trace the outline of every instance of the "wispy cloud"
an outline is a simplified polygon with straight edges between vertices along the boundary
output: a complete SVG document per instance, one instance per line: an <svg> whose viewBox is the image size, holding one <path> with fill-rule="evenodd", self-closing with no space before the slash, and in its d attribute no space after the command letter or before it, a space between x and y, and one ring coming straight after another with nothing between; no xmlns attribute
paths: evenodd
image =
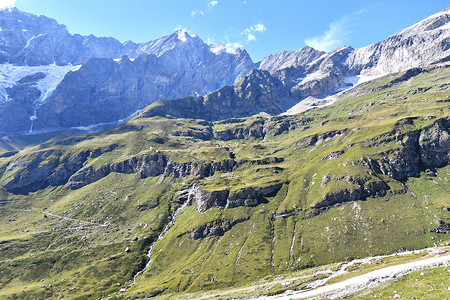
<svg viewBox="0 0 450 300"><path fill-rule="evenodd" d="M0 10L3 10L11 7L15 7L14 6L16 2L16 0L0 0Z"/></svg>
<svg viewBox="0 0 450 300"><path fill-rule="evenodd" d="M307 39L304 40L305 44L316 49L324 51L329 51L339 46L344 45L347 41L352 32L352 24L366 9L363 8L350 14L343 17L339 20L331 23L326 31L322 35Z"/></svg>
<svg viewBox="0 0 450 300"><path fill-rule="evenodd" d="M205 15L204 11L200 10L196 10L198 11L191 11L191 17L195 17L197 15Z"/></svg>
<svg viewBox="0 0 450 300"><path fill-rule="evenodd" d="M208 0L205 4L205 5L202 11L202 9L196 9L198 10L193 9L191 10L190 15L191 17L202 16L203 16L212 11L216 5L217 6L219 3L220 2L216 0L210 1Z"/></svg>
<svg viewBox="0 0 450 300"><path fill-rule="evenodd" d="M256 41L256 38L255 33L262 33L266 31L267 29L264 24L260 23L258 23L244 30L241 34L247 36L247 42L254 41Z"/></svg>
<svg viewBox="0 0 450 300"><path fill-rule="evenodd" d="M207 4L209 5L207 6L212 8L216 6L219 2L215 0L212 0L214 1L211 1Z"/></svg>

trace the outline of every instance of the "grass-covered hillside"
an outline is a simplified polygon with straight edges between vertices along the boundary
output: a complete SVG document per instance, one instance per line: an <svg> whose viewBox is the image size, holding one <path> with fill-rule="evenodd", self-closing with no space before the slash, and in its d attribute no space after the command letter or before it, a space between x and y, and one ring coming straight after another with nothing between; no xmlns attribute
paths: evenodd
<svg viewBox="0 0 450 300"><path fill-rule="evenodd" d="M378 79L349 90L333 105L311 110L295 116L275 117L259 116L215 122L174 118L169 115L134 119L116 128L97 133L77 136L61 136L39 145L0 155L0 299L60 299L121 298L170 297L173 293L198 291L244 285L264 278L350 259L394 252L403 249L418 249L448 241L450 198L448 155L449 139L450 68L443 66L417 69ZM147 252L151 247L151 260L147 267ZM145 268L132 285L134 275Z"/></svg>

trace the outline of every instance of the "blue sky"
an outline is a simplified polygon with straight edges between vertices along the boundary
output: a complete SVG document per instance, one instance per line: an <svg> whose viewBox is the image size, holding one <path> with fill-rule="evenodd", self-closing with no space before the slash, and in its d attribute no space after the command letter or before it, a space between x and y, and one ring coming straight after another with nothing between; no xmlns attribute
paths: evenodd
<svg viewBox="0 0 450 300"><path fill-rule="evenodd" d="M91 34L98 36L113 36L122 42L129 40L136 42L144 42L168 35L177 29L185 29L190 33L195 33L207 43L221 42L230 48L239 47L246 49L255 62L268 55L287 50L297 50L307 45L323 50L327 50L343 45L359 48L378 41L439 11L449 4L447 0L381 0L377 1L347 0L332 1L320 0L183 0L6 0L0 0L0 5L13 5L24 11L53 18L66 25L70 33Z"/></svg>

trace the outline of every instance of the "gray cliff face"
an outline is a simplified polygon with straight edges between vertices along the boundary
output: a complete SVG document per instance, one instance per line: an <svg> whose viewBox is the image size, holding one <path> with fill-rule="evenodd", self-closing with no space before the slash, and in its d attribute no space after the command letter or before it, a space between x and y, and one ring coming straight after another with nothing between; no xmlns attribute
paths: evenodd
<svg viewBox="0 0 450 300"><path fill-rule="evenodd" d="M196 37L187 37L183 43L192 43L186 45L187 49L177 46L158 57L152 54L143 54L134 60L124 57L119 61L108 59L91 59L76 72L72 72L68 74L49 98L38 108L34 128L38 130L73 127L112 122L126 118L139 110L160 99L175 99L185 96L198 96L219 89L224 85L231 84L253 65L250 58L246 52L242 51L234 55L224 53L217 55L210 51L208 46Z"/></svg>
<svg viewBox="0 0 450 300"><path fill-rule="evenodd" d="M378 76L401 71L415 67L422 67L430 64L450 54L450 28L448 25L450 21L450 10L447 8L440 12L421 21L408 28L400 31L385 40L363 48L357 49L348 56L346 63L350 69L360 73L366 76Z"/></svg>

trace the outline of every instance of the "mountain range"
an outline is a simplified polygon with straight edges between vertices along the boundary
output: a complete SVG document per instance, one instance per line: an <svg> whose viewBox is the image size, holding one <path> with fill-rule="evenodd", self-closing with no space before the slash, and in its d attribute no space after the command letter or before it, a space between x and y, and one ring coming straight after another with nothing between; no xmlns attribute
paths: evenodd
<svg viewBox="0 0 450 300"><path fill-rule="evenodd" d="M206 119L215 120L236 116L247 116L261 112L280 114L308 97L324 98L366 80L410 68L424 66L448 56L450 52L450 29L448 25L450 11L448 7L440 12L382 41L363 48L339 47L327 53L308 47L295 51L287 51L267 57L255 64L245 50L238 50L230 54L222 44L206 45L198 36L179 30L171 35L141 45L130 42L121 43L112 38L101 38L69 34L66 27L47 17L37 16L22 12L15 8L0 12L0 37L4 41L0 46L1 95L0 110L0 134L7 135L29 132L51 131L76 127L88 128L94 125L105 123L115 124L130 117L138 111L158 100L174 100L185 97L191 97L191 105L201 105L203 114L212 114ZM229 101L232 107L218 112L216 104ZM158 114L171 114L171 108L163 108L158 104ZM170 103L170 107L186 104L185 100Z"/></svg>

